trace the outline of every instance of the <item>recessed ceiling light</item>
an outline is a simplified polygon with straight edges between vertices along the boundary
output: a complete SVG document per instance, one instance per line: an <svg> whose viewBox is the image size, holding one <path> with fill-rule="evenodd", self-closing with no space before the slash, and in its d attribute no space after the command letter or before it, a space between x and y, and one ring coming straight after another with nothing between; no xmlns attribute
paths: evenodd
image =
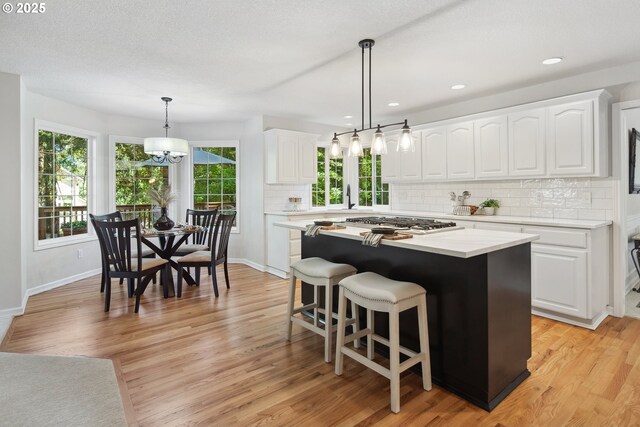
<svg viewBox="0 0 640 427"><path fill-rule="evenodd" d="M551 65L559 63L563 60L563 57L553 57L551 58L543 59L542 64L547 65Z"/></svg>
<svg viewBox="0 0 640 427"><path fill-rule="evenodd" d="M350 123L345 123L345 126L351 126L354 124Z"/></svg>
<svg viewBox="0 0 640 427"><path fill-rule="evenodd" d="M346 119L350 119L354 116L350 115L346 115L342 118Z"/></svg>
<svg viewBox="0 0 640 427"><path fill-rule="evenodd" d="M453 90L460 90L465 88L467 86L463 84L454 84L456 85L452 85L451 88Z"/></svg>
<svg viewBox="0 0 640 427"><path fill-rule="evenodd" d="M388 102L388 106L393 107L395 107L401 105L397 102L390 102L389 104Z"/></svg>

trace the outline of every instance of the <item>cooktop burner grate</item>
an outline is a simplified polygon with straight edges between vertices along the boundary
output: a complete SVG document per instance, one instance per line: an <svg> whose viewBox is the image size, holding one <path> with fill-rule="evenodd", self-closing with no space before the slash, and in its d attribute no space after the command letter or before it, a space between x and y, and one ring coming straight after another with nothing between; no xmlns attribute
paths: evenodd
<svg viewBox="0 0 640 427"><path fill-rule="evenodd" d="M455 227L457 223L446 221L439 221L434 219L424 218L402 217L375 217L356 217L346 218L346 222L357 224L376 225L380 225L401 228L410 228L418 230L431 230L451 227Z"/></svg>

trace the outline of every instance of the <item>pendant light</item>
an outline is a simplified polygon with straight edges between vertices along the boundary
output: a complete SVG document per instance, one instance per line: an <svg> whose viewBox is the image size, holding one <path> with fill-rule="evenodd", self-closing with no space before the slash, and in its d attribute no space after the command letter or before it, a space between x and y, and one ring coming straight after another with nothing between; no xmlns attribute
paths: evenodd
<svg viewBox="0 0 640 427"><path fill-rule="evenodd" d="M144 139L144 152L152 156L153 161L161 164L164 163L179 163L183 157L187 155L189 146L187 141L183 139L168 137L168 130L170 127L168 123L168 103L172 101L172 98L166 97L161 97L162 101L165 102L165 122L164 126L165 132L165 137L150 137Z"/></svg>
<svg viewBox="0 0 640 427"><path fill-rule="evenodd" d="M388 127L403 125L397 147L397 151L415 151L415 146L407 120L401 122L382 125L378 124L375 128L372 126L371 95L371 71L372 67L371 62L371 54L375 41L371 39L364 39L358 43L362 53L362 94L361 98L362 112L362 125L360 129L354 129L349 145L348 152L348 157L359 156L363 156L363 148L359 133L375 129L371 147L371 153L376 155L387 154L387 147L385 137L382 129ZM368 68L369 127L365 128L365 50L368 49L368 57L369 61ZM341 155L340 144L337 136L346 135L352 131L335 133L330 148L330 158L336 158Z"/></svg>

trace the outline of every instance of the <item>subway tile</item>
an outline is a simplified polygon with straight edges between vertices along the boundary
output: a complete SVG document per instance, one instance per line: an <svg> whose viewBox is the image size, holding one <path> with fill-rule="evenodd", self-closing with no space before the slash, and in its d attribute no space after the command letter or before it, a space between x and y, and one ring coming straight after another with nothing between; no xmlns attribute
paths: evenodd
<svg viewBox="0 0 640 427"><path fill-rule="evenodd" d="M571 219L577 219L578 217L578 209L557 208L553 210L553 214L554 218Z"/></svg>
<svg viewBox="0 0 640 427"><path fill-rule="evenodd" d="M613 199L607 199L593 198L591 202L591 208L594 209L612 209L613 207Z"/></svg>
<svg viewBox="0 0 640 427"><path fill-rule="evenodd" d="M578 212L578 219L589 220L606 220L606 210L602 209L580 209Z"/></svg>
<svg viewBox="0 0 640 427"><path fill-rule="evenodd" d="M525 216L527 217L531 216L531 210L530 208L522 207L512 207L506 209L510 209L510 215L515 216ZM500 209L502 215L502 208L503 210L502 206Z"/></svg>
<svg viewBox="0 0 640 427"><path fill-rule="evenodd" d="M532 208L531 211L531 216L533 217L548 218L552 218L553 216L553 209L549 208Z"/></svg>

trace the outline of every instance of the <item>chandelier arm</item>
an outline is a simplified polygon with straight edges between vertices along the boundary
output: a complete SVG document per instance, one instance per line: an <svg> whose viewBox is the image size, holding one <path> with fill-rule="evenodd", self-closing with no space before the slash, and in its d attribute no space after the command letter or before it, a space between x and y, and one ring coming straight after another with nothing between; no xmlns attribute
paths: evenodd
<svg viewBox="0 0 640 427"><path fill-rule="evenodd" d="M378 125L374 127L363 128L361 129L356 129L334 134L334 137L343 136L341 135L351 134L355 131L358 132L362 132L371 130L376 129L379 127L382 129L387 127L403 125L407 124L407 120L403 120L405 121L394 123L392 123L384 125Z"/></svg>

